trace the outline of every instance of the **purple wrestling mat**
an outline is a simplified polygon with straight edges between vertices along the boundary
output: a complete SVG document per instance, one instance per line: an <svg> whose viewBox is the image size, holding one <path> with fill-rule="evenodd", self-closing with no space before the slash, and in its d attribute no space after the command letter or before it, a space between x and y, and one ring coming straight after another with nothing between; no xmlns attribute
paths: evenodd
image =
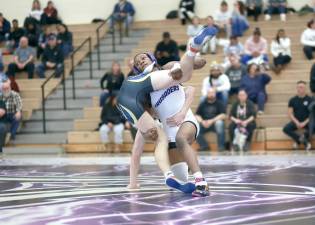
<svg viewBox="0 0 315 225"><path fill-rule="evenodd" d="M315 171L314 156L311 157L312 164L304 163L303 157L310 159L306 156L300 157L301 161L283 160L278 156L268 156L271 160L258 161L265 156L255 156L255 158L245 157L240 159L231 157L217 158L204 157L201 161L203 170L211 189L211 196L204 198L193 198L189 195L170 190L163 184L164 180L155 164L146 164L142 166L140 179L141 185L141 190L132 192L127 191L126 187L128 183L128 158L122 158L123 162L118 165L101 164L90 159L83 164L73 163L69 160L58 163L58 158L50 165L41 163L41 159L30 163L23 164L23 160L0 160L0 225L55 225L66 224L81 225L124 224L128 225L153 224L170 224L174 225L197 224L315 224Z"/></svg>

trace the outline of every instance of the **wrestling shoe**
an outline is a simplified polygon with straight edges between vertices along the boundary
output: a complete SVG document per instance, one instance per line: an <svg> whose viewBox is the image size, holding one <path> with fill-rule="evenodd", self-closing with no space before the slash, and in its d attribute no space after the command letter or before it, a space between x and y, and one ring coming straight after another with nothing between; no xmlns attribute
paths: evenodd
<svg viewBox="0 0 315 225"><path fill-rule="evenodd" d="M207 41L211 38L216 35L218 31L217 30L215 27L205 27L194 37L190 43L190 50L193 52L198 52Z"/></svg>
<svg viewBox="0 0 315 225"><path fill-rule="evenodd" d="M192 196L195 197L205 197L210 195L209 190L208 184L207 183L204 178L199 178L201 179L196 179L196 187L194 192L192 192Z"/></svg>
<svg viewBox="0 0 315 225"><path fill-rule="evenodd" d="M194 183L189 182L182 184L174 177L170 177L166 179L166 185L174 189L176 189L184 193L190 194L194 192L196 188Z"/></svg>

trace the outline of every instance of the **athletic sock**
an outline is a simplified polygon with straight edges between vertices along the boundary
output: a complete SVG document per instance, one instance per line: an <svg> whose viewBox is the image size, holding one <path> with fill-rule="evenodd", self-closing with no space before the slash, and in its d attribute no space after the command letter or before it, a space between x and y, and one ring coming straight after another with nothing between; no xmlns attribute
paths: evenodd
<svg viewBox="0 0 315 225"><path fill-rule="evenodd" d="M195 179L203 179L203 175L201 171L197 171L199 172L195 172L193 175Z"/></svg>

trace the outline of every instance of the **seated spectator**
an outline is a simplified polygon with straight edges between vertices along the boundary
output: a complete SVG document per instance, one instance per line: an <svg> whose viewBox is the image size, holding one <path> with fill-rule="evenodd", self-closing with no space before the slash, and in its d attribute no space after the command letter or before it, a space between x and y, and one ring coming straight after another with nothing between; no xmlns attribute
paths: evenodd
<svg viewBox="0 0 315 225"><path fill-rule="evenodd" d="M55 4L51 1L48 1L46 9L45 7L43 13L41 16L41 24L44 25L60 24L61 22L61 21L58 17L58 12L54 5Z"/></svg>
<svg viewBox="0 0 315 225"><path fill-rule="evenodd" d="M187 20L191 23L194 16L195 16L194 12L195 2L194 0L182 0L180 1L179 10L179 17L181 20L182 25L185 25Z"/></svg>
<svg viewBox="0 0 315 225"><path fill-rule="evenodd" d="M213 62L210 69L210 75L203 80L202 93L202 100L206 98L209 89L215 89L216 93L216 98L220 101L221 101L224 107L226 107L228 103L229 93L231 86L229 79L227 75L223 73L223 70L221 66L215 62Z"/></svg>
<svg viewBox="0 0 315 225"><path fill-rule="evenodd" d="M133 21L134 16L135 14L135 10L131 2L130 2L126 0L119 0L119 2L115 4L111 19L110 20L110 26L112 31L116 22L124 22L126 28L130 27L130 26Z"/></svg>
<svg viewBox="0 0 315 225"><path fill-rule="evenodd" d="M284 30L282 29L280 29L277 34L276 38L272 41L271 46L271 52L274 58L274 61L275 71L277 74L281 72L284 66L291 62L291 42L290 38L287 37Z"/></svg>
<svg viewBox="0 0 315 225"><path fill-rule="evenodd" d="M162 66L172 61L179 61L179 55L177 43L173 40L172 40L169 32L164 32L163 35L163 40L157 44L155 52L155 56L159 65Z"/></svg>
<svg viewBox="0 0 315 225"><path fill-rule="evenodd" d="M254 21L256 21L257 23L260 14L262 13L263 5L263 0L246 0L246 4L247 16L252 16L254 17Z"/></svg>
<svg viewBox="0 0 315 225"><path fill-rule="evenodd" d="M263 114L264 110L264 106L267 100L266 85L271 81L271 77L266 74L260 72L259 66L256 64L249 64L247 72L248 74L242 77L240 88L245 90L248 96L249 100L250 100L258 105L258 114Z"/></svg>
<svg viewBox="0 0 315 225"><path fill-rule="evenodd" d="M37 51L37 58L39 59L41 56L48 43L48 39L51 34L51 30L50 30L49 26L44 26L42 31L39 36L38 46Z"/></svg>
<svg viewBox="0 0 315 225"><path fill-rule="evenodd" d="M192 24L191 24L187 26L187 36L189 37L189 41L201 31L203 27L200 23L200 21L199 17L195 16L192 20Z"/></svg>
<svg viewBox="0 0 315 225"><path fill-rule="evenodd" d="M315 93L315 64L314 62L311 68L310 77L310 89L312 93Z"/></svg>
<svg viewBox="0 0 315 225"><path fill-rule="evenodd" d="M122 118L118 109L116 106L117 104L117 100L115 96L111 96L108 101L104 106L102 109L101 115L100 134L101 140L102 142L106 147L108 151L108 146L106 146L109 142L108 133L111 131L115 132L114 133L114 152L118 152L121 148L121 146L123 142L123 132L125 127L127 128L125 129L130 129L130 124L127 122Z"/></svg>
<svg viewBox="0 0 315 225"><path fill-rule="evenodd" d="M11 25L9 21L5 18L4 17L2 13L0 13L0 43L6 41L8 38L10 34L11 29Z"/></svg>
<svg viewBox="0 0 315 225"><path fill-rule="evenodd" d="M223 32L224 33L226 38L229 38L231 35L231 25L230 27L231 21L231 13L228 8L228 4L226 1L222 1L220 7L221 8L217 11L216 12L214 18L215 23L219 29L219 32Z"/></svg>
<svg viewBox="0 0 315 225"><path fill-rule="evenodd" d="M106 73L101 79L100 84L102 91L102 93L100 97L100 106L103 107L108 97L114 95L118 95L120 89L124 80L124 75L121 71L121 68L119 63L115 61L112 64L112 68L110 72Z"/></svg>
<svg viewBox="0 0 315 225"><path fill-rule="evenodd" d="M306 90L306 82L300 80L297 84L297 95L291 98L288 105L289 109L288 110L288 114L291 121L283 128L283 132L294 140L293 149L297 149L300 144L304 144L306 150L311 150L311 145L309 141L309 127L308 129L309 121L309 117L310 113L309 110L309 106L312 101L311 97L307 95ZM302 134L297 133L298 130L303 130Z"/></svg>
<svg viewBox="0 0 315 225"><path fill-rule="evenodd" d="M234 10L232 13L231 22L231 35L237 37L242 37L245 31L248 30L249 26L249 24L246 18L245 13L245 6L243 2L242 1L238 1L235 3Z"/></svg>
<svg viewBox="0 0 315 225"><path fill-rule="evenodd" d="M224 47L224 53L225 57L224 62L222 65L224 68L225 69L229 68L231 64L230 59L230 57L235 56L239 58L243 58L242 57L244 53L244 47L239 41L237 37L232 36L231 38L230 36L230 40L229 44Z"/></svg>
<svg viewBox="0 0 315 225"><path fill-rule="evenodd" d="M25 28L28 27L29 24L33 24L35 28L36 27L39 28L41 17L43 13L43 10L41 9L41 5L39 1L38 0L34 0L32 4L32 7L28 17L26 18L24 22L24 26Z"/></svg>
<svg viewBox="0 0 315 225"><path fill-rule="evenodd" d="M0 51L0 69L1 67L0 72L3 72L4 68L3 59L1 48Z"/></svg>
<svg viewBox="0 0 315 225"><path fill-rule="evenodd" d="M268 0L268 4L267 11L265 16L265 20L269 21L271 19L271 15L276 14L280 14L280 17L281 21L286 21L287 2L287 1L288 0Z"/></svg>
<svg viewBox="0 0 315 225"><path fill-rule="evenodd" d="M64 24L59 24L57 27L58 33L57 37L58 43L61 47L64 55L64 58L68 57L71 52L73 51L73 39L72 32L68 31L68 27Z"/></svg>
<svg viewBox="0 0 315 225"><path fill-rule="evenodd" d="M42 59L42 63L37 67L37 72L40 78L45 78L45 71L48 69L54 69L55 71L55 77L60 77L64 71L64 59L62 50L58 44L56 35L52 34L51 34L48 39L48 44L45 49L43 53Z"/></svg>
<svg viewBox="0 0 315 225"><path fill-rule="evenodd" d="M11 140L15 140L16 134L20 124L22 117L22 101L20 95L16 92L12 90L11 91L11 87L10 80L5 80L7 81L3 82L2 89L2 96L1 94L0 100L4 101L6 106L6 114L7 122L8 122L10 126Z"/></svg>
<svg viewBox="0 0 315 225"><path fill-rule="evenodd" d="M265 38L261 37L261 32L259 28L256 28L253 33L253 36L250 37L246 40L245 45L245 54L242 58L242 62L246 65L247 64L256 63L256 64L265 66L266 69L268 69L268 58L267 54L268 50L267 40Z"/></svg>
<svg viewBox="0 0 315 225"><path fill-rule="evenodd" d="M29 41L29 45L32 47L37 48L38 44L39 36L39 31L36 26L37 25L35 25L31 23L29 23L26 28L25 32L25 36L27 37Z"/></svg>
<svg viewBox="0 0 315 225"><path fill-rule="evenodd" d="M21 37L25 35L25 31L24 29L19 27L19 25L18 20L14 19L12 22L12 28L11 32L9 36L9 41L7 42L7 46L6 46L9 52L11 53L18 47L20 40Z"/></svg>
<svg viewBox="0 0 315 225"><path fill-rule="evenodd" d="M303 48L304 53L308 60L312 60L314 57L313 58L313 53L315 50L315 21L313 18L312 20L308 22L307 27L309 27L305 30L304 31L301 36L301 43L304 47Z"/></svg>
<svg viewBox="0 0 315 225"><path fill-rule="evenodd" d="M229 117L231 122L229 126L229 130L230 142L231 150L242 150L246 151L250 149L250 144L252 140L253 133L256 127L256 121L255 123L256 116L256 112L254 104L249 100L247 94L245 90L240 90L238 94L238 99L232 106L231 111ZM235 136L241 134L243 134L246 139L242 142L239 137ZM240 143L245 142L246 143Z"/></svg>
<svg viewBox="0 0 315 225"><path fill-rule="evenodd" d="M6 136L7 132L7 126L6 111L6 107L5 103L1 98L0 101L0 153L2 153L3 149L3 148L5 145ZM2 90L2 85L1 88ZM2 84L2 81L1 82Z"/></svg>
<svg viewBox="0 0 315 225"><path fill-rule="evenodd" d="M224 122L225 118L225 109L222 103L216 99L216 93L215 89L209 89L207 93L207 97L205 101L201 102L197 109L196 118L200 125L200 131L198 136L197 141L200 146L201 151L209 150L209 146L204 136L207 132L215 132L217 135L217 142L219 151L225 151L225 126Z"/></svg>
<svg viewBox="0 0 315 225"><path fill-rule="evenodd" d="M202 54L206 54L210 51L211 54L216 54L216 51L217 39L215 35L214 37L210 38L204 45L202 48L201 52ZM207 19L207 26L210 27L215 27L215 24L212 16L208 16Z"/></svg>
<svg viewBox="0 0 315 225"><path fill-rule="evenodd" d="M238 93L240 88L241 81L242 79L247 73L246 67L242 64L241 63L239 58L235 55L234 55L230 57L231 66L227 69L225 73L228 77L230 81L231 85L231 90L230 88L229 94L230 96Z"/></svg>
<svg viewBox="0 0 315 225"><path fill-rule="evenodd" d="M34 62L36 54L34 50L34 49L29 46L27 37L21 37L19 47L17 48L15 52L14 60L13 62L9 64L8 68L8 72L7 72L9 77L15 77L15 72L27 71L29 80L30 79L32 79L34 75L34 69L35 67Z"/></svg>

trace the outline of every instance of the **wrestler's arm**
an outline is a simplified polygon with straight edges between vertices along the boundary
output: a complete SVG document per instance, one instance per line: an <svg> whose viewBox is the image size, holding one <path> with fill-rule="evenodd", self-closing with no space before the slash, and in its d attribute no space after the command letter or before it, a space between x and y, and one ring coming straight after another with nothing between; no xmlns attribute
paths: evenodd
<svg viewBox="0 0 315 225"><path fill-rule="evenodd" d="M197 70L203 68L206 64L206 60L199 56L196 56L194 62L194 69ZM168 70L172 69L175 63L180 63L177 61L174 61L170 62L166 64L162 67L164 70Z"/></svg>
<svg viewBox="0 0 315 225"><path fill-rule="evenodd" d="M132 151L130 162L130 179L128 187L130 189L136 189L140 188L140 186L137 182L137 178L140 166L140 163L141 157L145 143L145 140L140 131L138 130L135 138L133 146Z"/></svg>
<svg viewBox="0 0 315 225"><path fill-rule="evenodd" d="M188 111L190 108L193 102L194 98L195 88L191 86L187 86L185 89L185 101L183 106L181 110L176 114L170 118L167 119L167 124L172 127L178 126L182 125L181 124L184 120Z"/></svg>

